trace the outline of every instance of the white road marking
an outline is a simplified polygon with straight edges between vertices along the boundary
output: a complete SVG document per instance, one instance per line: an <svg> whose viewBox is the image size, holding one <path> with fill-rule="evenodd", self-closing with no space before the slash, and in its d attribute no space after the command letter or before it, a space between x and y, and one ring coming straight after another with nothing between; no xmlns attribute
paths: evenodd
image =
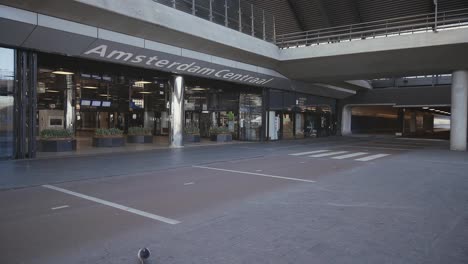
<svg viewBox="0 0 468 264"><path fill-rule="evenodd" d="M414 150L416 149L404 148L396 148L380 147L367 146L357 145L353 145L355 146L351 146L355 148L373 149L377 149L394 150L403 150L401 151L410 150Z"/></svg>
<svg viewBox="0 0 468 264"><path fill-rule="evenodd" d="M366 152L355 152L357 153L353 153L339 156L333 157L331 158L334 159L345 159L354 157L359 156L365 155L369 153Z"/></svg>
<svg viewBox="0 0 468 264"><path fill-rule="evenodd" d="M242 174L252 175L266 177L281 179L288 180L304 182L314 183L317 181L303 179L297 178L286 177L280 176L272 175L257 173L250 172L240 171L225 169L211 167L201 166L194 166L192 167L196 168L221 171Z"/></svg>
<svg viewBox="0 0 468 264"><path fill-rule="evenodd" d="M315 150L317 151L313 151L305 152L298 153L288 154L291 156L298 156L311 154L320 153L327 152L330 150Z"/></svg>
<svg viewBox="0 0 468 264"><path fill-rule="evenodd" d="M62 205L64 206L60 206L51 208L51 210L58 210L70 207L67 205Z"/></svg>
<svg viewBox="0 0 468 264"><path fill-rule="evenodd" d="M336 152L331 152L319 154L308 156L311 157L315 158L322 157L337 155L347 153L349 152L347 151L334 151Z"/></svg>
<svg viewBox="0 0 468 264"><path fill-rule="evenodd" d="M354 160L358 161L368 161L373 160L384 157L391 155L389 154L375 154L377 155L373 155L357 159Z"/></svg>
<svg viewBox="0 0 468 264"><path fill-rule="evenodd" d="M190 185L196 184L193 182L187 182L189 183L184 183L185 186Z"/></svg>
<svg viewBox="0 0 468 264"><path fill-rule="evenodd" d="M180 223L180 221L164 217L146 212L136 209L125 206L97 198L82 194L61 188L55 186L49 185L42 185L42 187L64 193L84 199L108 206L135 214L155 220L174 225Z"/></svg>

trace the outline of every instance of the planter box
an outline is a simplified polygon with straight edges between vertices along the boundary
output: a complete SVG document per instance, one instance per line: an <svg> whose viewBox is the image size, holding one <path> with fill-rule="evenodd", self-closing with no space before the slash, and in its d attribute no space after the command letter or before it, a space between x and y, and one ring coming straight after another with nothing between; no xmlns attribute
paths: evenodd
<svg viewBox="0 0 468 264"><path fill-rule="evenodd" d="M200 135L192 134L185 134L184 137L184 141L189 142L200 142Z"/></svg>
<svg viewBox="0 0 468 264"><path fill-rule="evenodd" d="M149 143L153 143L153 136L151 135L128 135L127 138L127 143L135 143L142 144Z"/></svg>
<svg viewBox="0 0 468 264"><path fill-rule="evenodd" d="M220 134L216 135L211 135L211 141L224 142L228 142L232 141L232 135L230 134Z"/></svg>
<svg viewBox="0 0 468 264"><path fill-rule="evenodd" d="M48 139L44 140L40 140L39 149L39 151L44 152L60 152L75 151L76 149L76 140L74 139Z"/></svg>
<svg viewBox="0 0 468 264"><path fill-rule="evenodd" d="M96 147L120 147L125 145L125 141L123 136L119 136L121 137L93 137L93 146Z"/></svg>

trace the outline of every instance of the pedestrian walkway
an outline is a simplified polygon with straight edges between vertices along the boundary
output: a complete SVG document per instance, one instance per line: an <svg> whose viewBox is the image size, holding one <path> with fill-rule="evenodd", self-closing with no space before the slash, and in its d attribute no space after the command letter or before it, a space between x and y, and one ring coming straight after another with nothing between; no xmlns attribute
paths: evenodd
<svg viewBox="0 0 468 264"><path fill-rule="evenodd" d="M333 151L324 149L322 150L316 150L304 152L294 153L288 154L291 156L301 157L320 158L329 158L337 160L352 159L356 161L366 162L389 156L392 154L380 153L358 152L347 151L343 150L335 150Z"/></svg>

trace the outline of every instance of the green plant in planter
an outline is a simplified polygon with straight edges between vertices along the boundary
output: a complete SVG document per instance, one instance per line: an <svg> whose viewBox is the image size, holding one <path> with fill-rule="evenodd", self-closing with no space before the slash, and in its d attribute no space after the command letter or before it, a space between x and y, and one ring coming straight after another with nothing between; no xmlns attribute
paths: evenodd
<svg viewBox="0 0 468 264"><path fill-rule="evenodd" d="M57 139L62 138L69 139L73 138L73 132L69 130L63 129L45 129L40 132L40 138L43 139Z"/></svg>
<svg viewBox="0 0 468 264"><path fill-rule="evenodd" d="M228 122L229 121L234 121L235 116L233 112L231 111L227 113Z"/></svg>
<svg viewBox="0 0 468 264"><path fill-rule="evenodd" d="M128 135L133 136L143 136L152 135L152 133L151 129L146 128L142 127L129 127L128 130Z"/></svg>
<svg viewBox="0 0 468 264"><path fill-rule="evenodd" d="M98 128L97 130L96 128L95 135L97 137L114 137L121 136L123 135L123 131L119 129L115 128L106 129L104 128Z"/></svg>
<svg viewBox="0 0 468 264"><path fill-rule="evenodd" d="M200 133L200 131L197 125L192 123L188 124L187 124L184 129L184 133L188 135L199 135Z"/></svg>
<svg viewBox="0 0 468 264"><path fill-rule="evenodd" d="M216 135L227 134L231 134L228 128L226 127L221 126L219 127L211 127L210 130L210 135Z"/></svg>

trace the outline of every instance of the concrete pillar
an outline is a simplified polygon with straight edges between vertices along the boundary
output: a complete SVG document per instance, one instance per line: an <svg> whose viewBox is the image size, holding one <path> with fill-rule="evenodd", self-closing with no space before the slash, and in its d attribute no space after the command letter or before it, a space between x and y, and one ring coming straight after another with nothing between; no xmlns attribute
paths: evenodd
<svg viewBox="0 0 468 264"><path fill-rule="evenodd" d="M184 97L185 87L184 78L181 76L173 76L170 81L171 97L171 116L170 143L171 147L183 147L184 118Z"/></svg>
<svg viewBox="0 0 468 264"><path fill-rule="evenodd" d="M417 130L417 119L416 117L417 115L415 110L412 110L410 114L410 134L412 135L416 134Z"/></svg>
<svg viewBox="0 0 468 264"><path fill-rule="evenodd" d="M451 99L451 121L450 144L450 149L460 151L467 151L467 130L468 98L468 70L461 70L453 72L452 78Z"/></svg>
<svg viewBox="0 0 468 264"><path fill-rule="evenodd" d="M350 135L352 134L351 127L352 111L351 106L344 106L342 111L341 126L341 135L343 136Z"/></svg>

